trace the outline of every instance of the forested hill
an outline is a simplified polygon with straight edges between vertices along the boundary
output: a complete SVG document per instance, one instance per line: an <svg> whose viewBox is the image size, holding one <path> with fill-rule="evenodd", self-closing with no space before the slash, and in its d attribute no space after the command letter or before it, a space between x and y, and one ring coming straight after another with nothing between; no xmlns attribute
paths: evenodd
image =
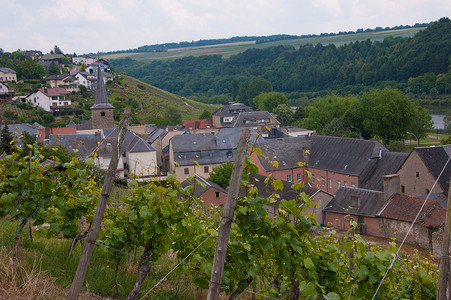
<svg viewBox="0 0 451 300"><path fill-rule="evenodd" d="M449 71L451 47L451 21L447 18L442 18L416 34L413 38L387 38L382 42L365 41L346 44L338 47L334 45L306 45L296 49L282 46L260 49L251 49L223 60L219 55L195 57L186 57L170 61L154 61L150 63L137 62L130 58L110 60L117 72L122 72L168 91L185 96L200 95L218 95L237 96L236 85L260 77L272 83L273 90L286 93L331 90L358 92L367 87L382 86L389 85L404 89L408 87L408 79L420 76L433 75L433 80L437 80L437 74L445 74ZM451 73L443 76L444 86L433 87L446 90L451 89ZM238 99L246 103L250 99ZM422 92L419 88L414 92Z"/></svg>

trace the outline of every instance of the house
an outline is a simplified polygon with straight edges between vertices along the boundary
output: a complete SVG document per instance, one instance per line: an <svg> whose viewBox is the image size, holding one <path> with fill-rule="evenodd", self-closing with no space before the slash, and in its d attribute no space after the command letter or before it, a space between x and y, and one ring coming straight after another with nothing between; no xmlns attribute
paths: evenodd
<svg viewBox="0 0 451 300"><path fill-rule="evenodd" d="M96 62L97 61L96 58L89 57L85 56L79 56L77 57L72 57L72 63L75 64L81 64L90 65Z"/></svg>
<svg viewBox="0 0 451 300"><path fill-rule="evenodd" d="M24 50L19 52L23 53L26 56L32 58L34 60L35 60L42 56L44 54L41 51L37 50Z"/></svg>
<svg viewBox="0 0 451 300"><path fill-rule="evenodd" d="M187 179L181 182L181 187L184 188L190 185L194 185L193 194L195 196L206 204L218 206L222 206L226 203L227 197L227 191L218 185L213 182L206 179L196 174L191 180Z"/></svg>
<svg viewBox="0 0 451 300"><path fill-rule="evenodd" d="M38 63L39 64L44 67L45 73L48 73L49 71L49 67L53 65L57 67L59 71L59 73L62 73L62 68L58 61L59 60L39 60Z"/></svg>
<svg viewBox="0 0 451 300"><path fill-rule="evenodd" d="M449 182L451 171L451 163L449 162L451 151L451 145L441 145L443 146L419 147L413 149L397 172L400 176L401 182L401 192L409 195L418 196L430 194L439 194L441 193L448 196ZM437 179L439 181L434 185Z"/></svg>
<svg viewBox="0 0 451 300"><path fill-rule="evenodd" d="M249 112L253 110L251 108L243 104L230 102L216 110L216 111L212 113L212 120L214 127L218 128L227 127L232 127L236 118L240 112Z"/></svg>
<svg viewBox="0 0 451 300"><path fill-rule="evenodd" d="M181 125L187 130L191 132L191 131L199 129L208 129L213 128L213 124L211 120L209 119L201 119L199 120L187 120L183 121Z"/></svg>
<svg viewBox="0 0 451 300"><path fill-rule="evenodd" d="M99 68L102 72L102 74L104 82L105 83L108 81L113 80L113 75L111 72L109 65L99 62L95 62L87 67L85 70L86 73L93 75L97 77L98 70Z"/></svg>
<svg viewBox="0 0 451 300"><path fill-rule="evenodd" d="M203 177L208 177L213 168L218 166L228 161L234 161L239 138L241 135L242 128L222 128L217 135L211 133L189 134L188 133L172 137L169 144L169 173L175 174L180 181L187 179L190 174L197 174ZM254 134L252 138L255 138Z"/></svg>
<svg viewBox="0 0 451 300"><path fill-rule="evenodd" d="M0 101L5 102L11 102L15 93L15 91L9 88L5 83L1 82L0 83Z"/></svg>
<svg viewBox="0 0 451 300"><path fill-rule="evenodd" d="M17 76L16 71L13 70L13 69L6 67L0 67L0 81L12 81L17 82Z"/></svg>
<svg viewBox="0 0 451 300"><path fill-rule="evenodd" d="M70 99L67 99L66 96L69 92L62 88L39 88L37 92L31 94L26 97L26 101L30 103L34 106L38 106L45 110L49 112L66 108L74 109L75 107L71 105Z"/></svg>
<svg viewBox="0 0 451 300"><path fill-rule="evenodd" d="M384 175L395 173L407 157L405 153L394 153L390 152L378 142L356 139L316 135L308 136L264 139L264 143L259 143L254 146L262 151L262 156L252 155L259 168L259 172L265 175L272 174L275 178L293 182L304 181L318 187L327 192L333 194L342 186L358 187L382 191L383 187L382 181Z"/></svg>
<svg viewBox="0 0 451 300"><path fill-rule="evenodd" d="M96 86L97 77L96 75L85 72L79 72L75 74L75 81L78 86L82 85L86 87L89 90L95 90Z"/></svg>
<svg viewBox="0 0 451 300"><path fill-rule="evenodd" d="M279 127L280 123L273 114L266 111L253 111L249 112L240 112L236 117L233 123L232 127L251 127L255 129L263 128L268 126L273 127Z"/></svg>
<svg viewBox="0 0 451 300"><path fill-rule="evenodd" d="M60 75L52 75L48 77L45 79L47 84L49 84L51 88L55 88L59 87L64 88L69 92L78 92L79 90L75 77L72 76L67 74L64 74Z"/></svg>
<svg viewBox="0 0 451 300"><path fill-rule="evenodd" d="M277 206L280 200L295 200L302 205L304 205L301 199L302 192L309 196L309 197L315 205L311 207L306 208L302 214L306 217L308 213L315 218L317 224L322 225L324 221L323 213L322 211L327 204L331 201L334 196L315 187L309 185L305 185L301 188L296 190L292 188L292 183L281 179L283 186L283 190L275 190L270 180L266 180L267 176L256 174L249 174L249 183L253 186L257 188L258 196L264 198L272 197L276 200L272 206L266 206L265 208L270 216L278 215ZM242 196L245 194L245 186L240 189L239 195Z"/></svg>
<svg viewBox="0 0 451 300"><path fill-rule="evenodd" d="M438 251L441 247L441 228L443 228L446 217L446 208L444 208L436 201L432 199L424 199L404 194L395 193L378 213L379 221L379 229L378 236L389 238L394 238L399 241L405 240L406 243L423 248L423 249L434 250L434 257L439 258ZM408 235L407 234L411 226L412 228Z"/></svg>
<svg viewBox="0 0 451 300"><path fill-rule="evenodd" d="M159 175L159 171L157 163L157 159L156 150L147 143L147 142L137 135L129 130L127 129L123 144L123 151L121 154L122 165L118 165L118 169L123 168L123 177L132 178L146 178ZM103 162L99 165L107 170L111 156L111 146L116 138L117 134L118 128L106 129L103 130L105 137L100 146L99 155L103 158Z"/></svg>

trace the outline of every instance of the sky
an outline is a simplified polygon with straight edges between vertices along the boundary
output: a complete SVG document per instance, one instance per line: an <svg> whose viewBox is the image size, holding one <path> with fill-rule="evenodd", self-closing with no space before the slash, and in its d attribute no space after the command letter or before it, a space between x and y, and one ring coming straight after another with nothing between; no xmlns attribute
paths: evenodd
<svg viewBox="0 0 451 300"><path fill-rule="evenodd" d="M212 0L47 0L0 0L1 23L0 28L0 47L6 52L21 50L39 50L46 54L57 45L65 53L83 54L131 49L146 45L207 39L228 38L236 36L257 36L279 34L291 34L295 35L329 33L379 27L389 27L436 21L443 17L451 17L451 0Z"/></svg>

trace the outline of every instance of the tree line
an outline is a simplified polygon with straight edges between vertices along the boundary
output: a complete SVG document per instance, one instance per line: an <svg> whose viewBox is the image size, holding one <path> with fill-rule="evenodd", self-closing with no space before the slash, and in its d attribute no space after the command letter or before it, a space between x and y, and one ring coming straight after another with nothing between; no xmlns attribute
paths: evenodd
<svg viewBox="0 0 451 300"><path fill-rule="evenodd" d="M382 41L359 41L341 46L329 45L304 45L297 48L281 46L258 49L251 49L226 59L218 55L195 57L185 57L173 60L146 63L135 61L129 57L111 60L111 64L119 71L171 92L186 96L211 96L223 95L233 99L234 81L241 83L260 77L270 82L274 90L285 93L329 91L335 90L341 93L359 93L369 87L394 87L416 93L421 92L425 89L418 89L414 83L408 84L409 79L431 73L440 78L435 92L448 92L451 85L449 71L449 53L451 53L451 21L447 18L442 18L410 38L387 38ZM239 99L239 101L245 102L251 99Z"/></svg>

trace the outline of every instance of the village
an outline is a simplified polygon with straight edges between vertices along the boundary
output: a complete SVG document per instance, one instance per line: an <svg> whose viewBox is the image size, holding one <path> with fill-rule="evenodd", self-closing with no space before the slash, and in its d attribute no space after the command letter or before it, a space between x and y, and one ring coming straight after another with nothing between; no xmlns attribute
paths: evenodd
<svg viewBox="0 0 451 300"><path fill-rule="evenodd" d="M306 183L303 189L318 206L306 211L314 214L316 221L320 226L345 231L350 228L351 221L357 221L359 234L399 240L405 236L411 222L416 222L407 237L407 243L431 251L435 259L441 257L441 247L451 169L449 165L451 145L440 145L428 147L415 147L409 152L392 152L376 140L368 140L317 135L315 131L289 126L282 126L272 113L264 111L253 111L251 107L238 103L230 102L219 108L211 115L211 119L187 120L177 126L157 126L153 124L129 126L115 176L119 179L144 181L153 180L163 180L169 175L174 175L185 187L194 174L206 187L196 187L196 195L207 204L224 206L228 191L208 179L213 170L225 163L234 161L240 136L243 128L252 129L254 147L261 150L261 155L252 152L252 159L258 167L258 173L250 176L261 193L267 194L269 188L264 186L265 178L269 176L284 181L283 191L269 191L278 194L279 199L290 199L295 192L290 185L299 182ZM99 167L106 170L111 160L112 146L117 135L117 129L113 117L113 107L109 102L105 83L114 77L106 61L81 57L73 57L75 70L66 75L52 75L45 78L50 88L39 88L36 92L16 98L13 91L8 90L8 81L17 81L14 69L0 68L0 95L3 101L23 101L42 108L48 112L74 108L65 95L79 92L81 86L91 91L96 91L95 104L91 107L92 117L79 124L72 122L65 127L47 128L39 124L9 124L8 128L18 140L24 130L41 142L63 146L83 160L93 158ZM62 55L43 55L42 60L44 66L58 66ZM426 198L427 202L420 215L416 215ZM84 72L77 71L81 64L87 65Z"/></svg>

